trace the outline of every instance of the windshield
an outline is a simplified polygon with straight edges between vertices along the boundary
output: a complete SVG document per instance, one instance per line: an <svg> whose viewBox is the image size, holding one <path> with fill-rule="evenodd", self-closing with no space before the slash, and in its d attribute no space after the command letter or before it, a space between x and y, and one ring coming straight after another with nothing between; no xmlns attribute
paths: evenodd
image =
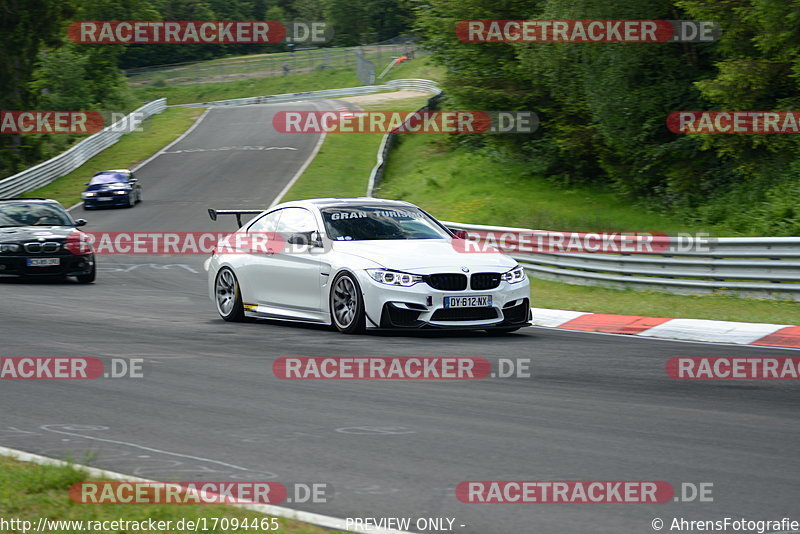
<svg viewBox="0 0 800 534"><path fill-rule="evenodd" d="M328 236L333 240L342 241L377 240L438 239L450 238L449 234L425 213L413 208L399 208L395 209L379 207L355 206L338 208L325 208L321 211Z"/></svg>
<svg viewBox="0 0 800 534"><path fill-rule="evenodd" d="M115 173L111 174L103 174L94 176L90 181L90 185L105 184L120 183L124 183L128 181L128 177L126 175L119 173Z"/></svg>
<svg viewBox="0 0 800 534"><path fill-rule="evenodd" d="M74 224L69 217L61 208L51 205L32 203L24 203L4 203L0 204L0 227L33 226L71 226Z"/></svg>

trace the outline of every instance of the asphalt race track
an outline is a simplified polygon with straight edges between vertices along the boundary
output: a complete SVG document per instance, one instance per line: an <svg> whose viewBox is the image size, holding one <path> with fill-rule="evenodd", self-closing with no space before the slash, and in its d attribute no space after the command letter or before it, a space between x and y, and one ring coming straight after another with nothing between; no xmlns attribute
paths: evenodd
<svg viewBox="0 0 800 534"><path fill-rule="evenodd" d="M289 504L285 506L338 517L455 517L455 533L650 533L652 518L716 519L720 518L777 519L798 514L800 419L796 381L679 382L666 377L664 362L673 356L793 356L788 350L676 342L538 328L496 339L479 334L345 336L324 328L273 323L232 324L221 321L207 295L202 256L102 256L97 282L89 287L69 282L0 282L1 356L79 356L144 358L144 379L0 381L0 445L53 457L70 458L105 469L157 480L321 482L333 486L333 498L326 504ZM214 108L193 132L137 172L146 200L132 209L72 213L88 219L90 231L184 231L233 230L233 220L210 221L205 208L266 208L308 157L318 140L314 135L279 135L271 131L270 116L287 105ZM470 356L531 359L533 377L468 381L282 381L272 376L271 363L280 356ZM454 496L454 487L463 480L666 480L679 490L681 483L713 483L713 503L613 504L462 504Z"/></svg>

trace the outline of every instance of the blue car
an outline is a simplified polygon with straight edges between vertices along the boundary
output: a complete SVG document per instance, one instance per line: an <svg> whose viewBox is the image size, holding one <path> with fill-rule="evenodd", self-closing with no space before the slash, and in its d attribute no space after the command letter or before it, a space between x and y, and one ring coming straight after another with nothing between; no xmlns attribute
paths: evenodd
<svg viewBox="0 0 800 534"><path fill-rule="evenodd" d="M82 194L84 210L88 210L103 207L132 207L137 203L142 201L142 189L132 171L125 169L118 169L98 172L93 177L86 185L88 186Z"/></svg>

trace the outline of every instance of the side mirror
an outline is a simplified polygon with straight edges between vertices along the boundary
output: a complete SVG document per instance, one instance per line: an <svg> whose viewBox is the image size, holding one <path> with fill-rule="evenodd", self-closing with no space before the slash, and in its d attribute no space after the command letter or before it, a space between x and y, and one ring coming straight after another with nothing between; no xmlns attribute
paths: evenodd
<svg viewBox="0 0 800 534"><path fill-rule="evenodd" d="M301 233L293 233L287 239L288 244L302 245L307 245L309 240L307 234Z"/></svg>
<svg viewBox="0 0 800 534"><path fill-rule="evenodd" d="M450 229L454 234L454 238L457 239L467 239L469 236L468 232L464 230Z"/></svg>
<svg viewBox="0 0 800 534"><path fill-rule="evenodd" d="M135 183L139 181L135 178L129 178L129 183Z"/></svg>
<svg viewBox="0 0 800 534"><path fill-rule="evenodd" d="M85 226L87 223L88 222L84 219L76 219L75 222L75 226L78 227Z"/></svg>
<svg viewBox="0 0 800 534"><path fill-rule="evenodd" d="M86 182L86 183L83 184L85 185L90 185L90 182Z"/></svg>
<svg viewBox="0 0 800 534"><path fill-rule="evenodd" d="M287 239L287 243L298 245L308 245L312 247L322 247L322 240L319 231L314 231L312 232L303 232L291 234Z"/></svg>

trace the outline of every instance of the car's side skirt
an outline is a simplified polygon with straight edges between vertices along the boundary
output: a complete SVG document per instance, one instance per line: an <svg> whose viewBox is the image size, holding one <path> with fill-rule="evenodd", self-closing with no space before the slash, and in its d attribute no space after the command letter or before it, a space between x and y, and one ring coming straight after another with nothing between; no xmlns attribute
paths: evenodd
<svg viewBox="0 0 800 534"><path fill-rule="evenodd" d="M311 312L296 310L288 310L283 308L247 303L243 304L245 315L249 317L304 322L330 324L328 314L320 312Z"/></svg>

